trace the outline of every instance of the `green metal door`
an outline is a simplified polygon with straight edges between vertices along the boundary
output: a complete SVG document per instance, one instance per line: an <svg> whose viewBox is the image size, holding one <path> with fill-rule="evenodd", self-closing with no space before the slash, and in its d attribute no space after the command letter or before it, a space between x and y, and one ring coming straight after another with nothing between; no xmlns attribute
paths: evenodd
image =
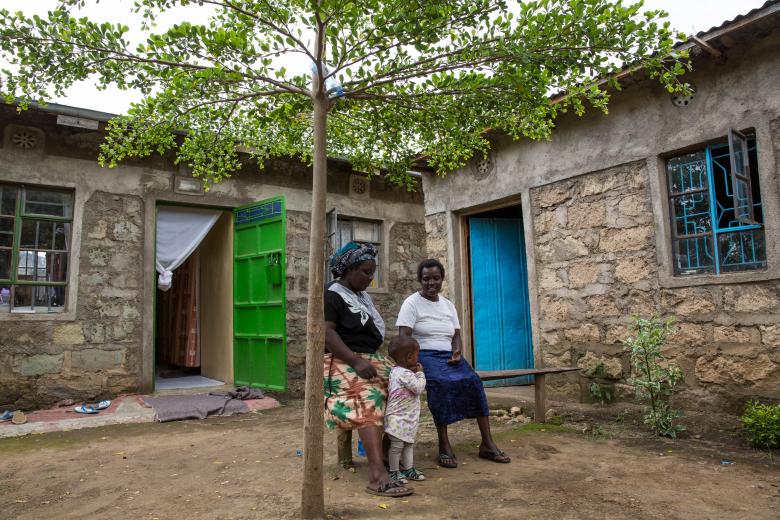
<svg viewBox="0 0 780 520"><path fill-rule="evenodd" d="M276 197L234 209L234 357L234 378L236 386L243 385L284 391L287 387L285 269L285 235L286 217L284 197Z"/></svg>

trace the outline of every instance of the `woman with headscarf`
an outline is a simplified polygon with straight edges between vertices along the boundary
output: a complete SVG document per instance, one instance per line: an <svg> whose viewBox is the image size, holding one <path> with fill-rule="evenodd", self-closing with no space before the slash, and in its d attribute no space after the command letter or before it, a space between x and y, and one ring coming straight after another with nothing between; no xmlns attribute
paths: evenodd
<svg viewBox="0 0 780 520"><path fill-rule="evenodd" d="M357 429L368 459L370 478L366 493L389 497L409 496L413 492L401 482L392 480L384 466L382 448L383 420L387 396L387 383L393 363L377 351L384 341L385 325L366 290L372 281L376 268L376 248L370 243L350 242L337 251L330 260L330 269L336 280L326 286L325 297L326 354L324 360L325 423L330 429L339 428L349 430Z"/></svg>
<svg viewBox="0 0 780 520"><path fill-rule="evenodd" d="M401 306L396 325L401 336L413 337L420 345L419 361L423 366L426 378L427 403L433 417L437 432L439 448L438 465L447 468L457 468L458 462L448 436L448 425L470 417L476 419L481 435L478 457L499 463L509 463L510 459L494 442L490 429L488 404L481 380L462 355L461 329L455 308L451 301L440 295L445 274L444 266L437 260L429 259L419 263L417 275L421 289L408 297Z"/></svg>

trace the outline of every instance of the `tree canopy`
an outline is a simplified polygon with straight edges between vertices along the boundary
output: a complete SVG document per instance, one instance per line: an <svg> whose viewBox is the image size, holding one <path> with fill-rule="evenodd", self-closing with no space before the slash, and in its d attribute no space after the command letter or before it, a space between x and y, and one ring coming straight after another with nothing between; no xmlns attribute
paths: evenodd
<svg viewBox="0 0 780 520"><path fill-rule="evenodd" d="M557 114L572 109L581 114L587 104L606 111L609 86L616 87L615 72L628 65L646 70L668 89L679 89L684 63L672 48L678 36L655 10L643 13L641 5L604 0L542 0L517 3L500 0L136 0L132 8L143 16L144 42L134 46L128 36L129 28L121 23L96 23L77 15L86 0L61 0L58 8L41 17L0 11L0 50L15 67L3 74L2 92L7 100L42 101L81 80L93 78L98 85L137 89L146 96L124 116L111 122L109 135L102 148L101 163L112 166L127 158L175 149L176 155L208 183L217 182L241 167L236 150L252 150L260 162L270 156L295 155L310 159L313 147L311 74L306 67L291 67L290 63L311 63L323 79L340 83L340 90L331 93L327 127L329 155L345 158L363 172L385 171L395 182L410 183L406 173L414 157L423 154L440 174L452 170L488 145L483 131L488 128L517 137L544 138L550 135ZM214 10L209 24L197 25L183 21L158 34L153 31L158 14L175 7ZM187 136L178 144L172 130L186 130ZM557 103L549 102L552 93L566 93Z"/></svg>

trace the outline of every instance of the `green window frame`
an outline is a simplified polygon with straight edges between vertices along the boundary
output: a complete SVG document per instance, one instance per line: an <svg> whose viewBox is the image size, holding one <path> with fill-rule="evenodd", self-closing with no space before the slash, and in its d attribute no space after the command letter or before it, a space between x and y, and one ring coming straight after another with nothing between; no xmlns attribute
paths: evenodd
<svg viewBox="0 0 780 520"><path fill-rule="evenodd" d="M54 188L18 184L0 183L0 313L57 313L65 310L67 303L68 274L70 259L74 196L73 191Z"/></svg>

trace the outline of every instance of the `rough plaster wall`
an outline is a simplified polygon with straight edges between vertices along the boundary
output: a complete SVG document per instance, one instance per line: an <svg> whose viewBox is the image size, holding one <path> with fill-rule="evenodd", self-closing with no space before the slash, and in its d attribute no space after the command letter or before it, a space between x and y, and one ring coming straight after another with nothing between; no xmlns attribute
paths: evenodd
<svg viewBox="0 0 780 520"><path fill-rule="evenodd" d="M655 257L655 238L647 169L644 160L532 189L540 311L540 346L544 362L549 366L582 365L587 359L602 358L613 368L613 375L624 382L629 373L628 359L621 342L626 336L630 315L677 315L679 331L668 342L665 353L677 362L685 372L685 389L677 398L684 407L705 406L735 410L748 396L778 397L780 389L780 281L667 289L659 287ZM552 379L557 394L576 396L583 392L577 374ZM619 397L631 397L631 387L619 383L616 387Z"/></svg>
<svg viewBox="0 0 780 520"><path fill-rule="evenodd" d="M0 407L29 408L71 398L91 400L136 389L141 347L141 300L143 211L141 198L133 196L122 196L96 191L88 200L84 209L82 247L80 262L78 307L75 321L5 321L0 329Z"/></svg>

